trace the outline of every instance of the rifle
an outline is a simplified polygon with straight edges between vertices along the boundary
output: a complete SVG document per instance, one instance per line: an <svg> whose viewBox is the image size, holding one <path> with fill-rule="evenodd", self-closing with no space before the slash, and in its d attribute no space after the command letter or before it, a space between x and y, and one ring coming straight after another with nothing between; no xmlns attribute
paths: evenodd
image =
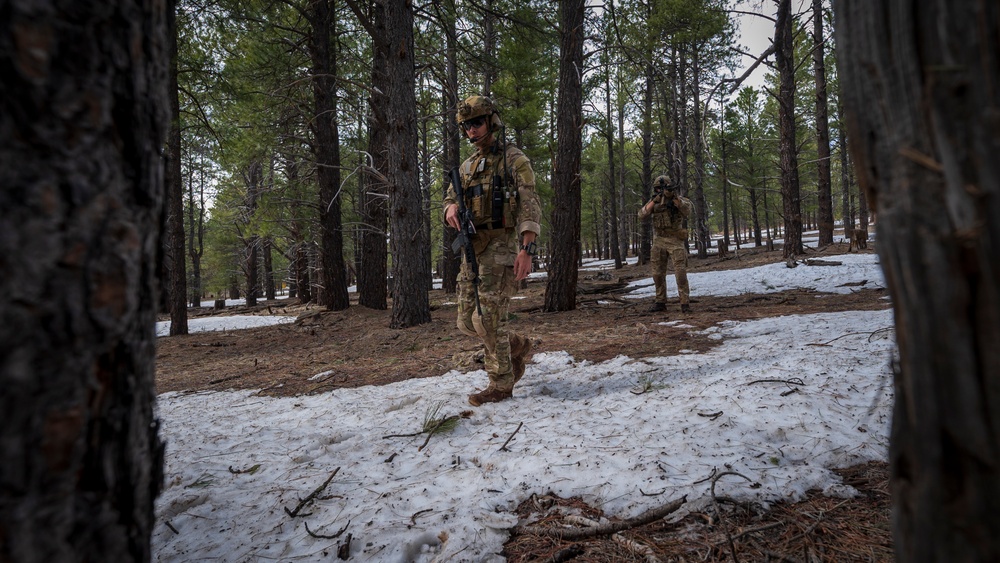
<svg viewBox="0 0 1000 563"><path fill-rule="evenodd" d="M460 228L452 246L453 253L458 254L460 249L464 250L466 261L472 272L473 276L472 282L474 291L477 312L482 316L479 294L479 282L478 265L473 245L470 236L476 232L471 211L467 207L458 168L452 168L448 174L450 181L455 192L459 208L458 215Z"/></svg>

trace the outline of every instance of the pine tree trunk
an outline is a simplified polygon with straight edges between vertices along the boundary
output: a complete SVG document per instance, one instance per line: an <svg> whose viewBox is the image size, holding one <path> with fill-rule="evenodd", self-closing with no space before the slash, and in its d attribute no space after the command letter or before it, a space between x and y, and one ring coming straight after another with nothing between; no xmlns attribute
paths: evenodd
<svg viewBox="0 0 1000 563"><path fill-rule="evenodd" d="M204 200L204 186L203 177L201 177L201 197L196 205L194 194L194 182L192 177L188 187L188 233L187 237L188 255L191 260L192 267L190 295L190 306L195 307L200 306L202 297L201 260L204 250L203 242L205 205Z"/></svg>
<svg viewBox="0 0 1000 563"><path fill-rule="evenodd" d="M642 158L642 202L644 203L650 200L651 196L652 174L652 118L654 89L653 88L653 66L651 62L647 62L645 67L643 105ZM652 239L652 221L650 216L641 222L640 250L638 264L646 264L650 262ZM651 51L646 54L652 59Z"/></svg>
<svg viewBox="0 0 1000 563"><path fill-rule="evenodd" d="M893 527L897 561L1000 561L1000 347L1000 159L996 158L1000 147L1000 62L996 48L1000 39L1000 4L993 2L930 3L914 0L840 0L836 2L838 56L851 151L859 180L878 215L877 248L894 306L899 354L890 445L891 486L894 506Z"/></svg>
<svg viewBox="0 0 1000 563"><path fill-rule="evenodd" d="M824 55L824 24L822 0L813 0L813 25L814 47L813 56L816 91L817 168L818 178L817 182L818 204L819 247L832 245L834 226L831 180L830 143L827 102L827 88Z"/></svg>
<svg viewBox="0 0 1000 563"><path fill-rule="evenodd" d="M276 292L272 256L273 243L269 237L263 237L261 245L263 266L264 290L264 296L266 300L274 300L276 297Z"/></svg>
<svg viewBox="0 0 1000 563"><path fill-rule="evenodd" d="M156 314L164 198L164 166L160 155L169 125L167 2L107 0L67 4L65 10L43 9L37 1L13 0L3 3L0 36L0 221L5 226L0 248L5 273L0 279L0 488L0 560L21 562L149 561L154 499L162 483L162 447L153 413Z"/></svg>
<svg viewBox="0 0 1000 563"><path fill-rule="evenodd" d="M167 275L167 297L171 320L170 336L188 334L187 317L187 282L183 209L183 198L184 192L182 179L180 117L177 78L177 40L175 0L170 0L166 9L167 14L170 56L169 87L168 92L171 124L167 139L165 187L166 195L166 214L164 240L165 244L165 271Z"/></svg>
<svg viewBox="0 0 1000 563"><path fill-rule="evenodd" d="M390 55L390 47L386 41L387 36L385 6L381 3L373 3L371 7L373 27L377 36L372 38L373 59L372 68L372 89L368 127L370 165L374 170L365 175L364 192L359 196L361 208L360 213L363 222L361 263L358 268L358 297L360 305L377 310L388 309L388 250L386 245L387 207L388 188L385 178L378 175L386 168L386 153L388 149L388 128L387 101L384 96L390 86L386 62Z"/></svg>
<svg viewBox="0 0 1000 563"><path fill-rule="evenodd" d="M617 193L618 197L619 225L620 232L619 237L622 260L627 263L629 244L629 231L628 226L632 224L630 215L627 211L626 190L626 181L627 175L626 164L625 112L624 102L618 102L618 137L619 159L618 186ZM617 80L619 89L623 89L622 80Z"/></svg>
<svg viewBox="0 0 1000 563"><path fill-rule="evenodd" d="M382 171L388 179L390 215L390 243L392 255L393 301L390 328L405 328L427 323L431 320L428 288L431 284L430 265L430 243L423 226L424 222L421 190L419 185L416 134L416 107L414 73L413 7L408 0L386 0L385 5L387 43L393 47L390 55L385 62L390 80L386 98L388 135L386 168Z"/></svg>
<svg viewBox="0 0 1000 563"><path fill-rule="evenodd" d="M844 229L845 238L849 228L854 229L853 220L851 214L849 172L849 159L847 135L845 125L838 128L840 175L840 181L842 193L842 225ZM839 123L846 124L845 114L842 103L844 95L840 95L840 102L838 106Z"/></svg>
<svg viewBox="0 0 1000 563"><path fill-rule="evenodd" d="M795 120L795 73L791 0L779 0L775 34L775 59L779 74L780 85L778 98L779 116L779 140L782 198L784 221L784 234L783 257L789 258L803 254L801 202L798 168Z"/></svg>
<svg viewBox="0 0 1000 563"><path fill-rule="evenodd" d="M574 310L576 306L576 294L580 253L581 207L581 186L580 173L582 149L582 88L580 71L583 67L584 18L585 4L584 0L568 0L560 3L560 74L558 95L557 126L558 146L554 162L553 183L555 198L552 215L553 228L548 281L543 308L548 312Z"/></svg>
<svg viewBox="0 0 1000 563"><path fill-rule="evenodd" d="M452 0L446 3L446 27L445 31L447 35L446 66L447 83L443 90L444 113L445 117L443 126L444 164L444 173L460 165L460 136L455 116L458 103L458 69L457 65L458 49L456 23L455 2ZM443 228L442 253L443 266L442 270L442 288L446 294L454 294L457 290L457 278L460 268L460 255L452 251L452 245L457 235L457 230L450 228ZM442 199L447 195L447 182L443 182Z"/></svg>
<svg viewBox="0 0 1000 563"><path fill-rule="evenodd" d="M611 100L610 75L611 71L610 65L605 65L606 112L606 137L608 157L608 204L605 208L609 215L609 240L611 256L614 260L616 269L620 269L624 263L620 245L619 232L618 199L616 179L614 133Z"/></svg>
<svg viewBox="0 0 1000 563"><path fill-rule="evenodd" d="M313 69L313 91L315 116L311 121L314 138L312 148L317 164L316 174L319 188L320 267L319 278L322 282L318 303L333 312L349 308L345 265L343 257L343 238L341 212L339 135L336 117L337 107L335 80L337 69L330 41L333 24L333 16L329 0L311 0L308 13L311 29L309 37L309 51Z"/></svg>
<svg viewBox="0 0 1000 563"><path fill-rule="evenodd" d="M694 231L696 240L697 256L702 259L707 258L707 250L710 244L710 233L707 219L708 215L707 204L704 191L704 160L702 130L702 115L700 99L700 61L698 47L696 46L692 49L693 103L694 110L693 123L693 142L695 173L695 183L692 198L695 207L694 222Z"/></svg>
<svg viewBox="0 0 1000 563"><path fill-rule="evenodd" d="M246 306L251 307L256 306L259 293L259 264L258 260L259 256L259 247L260 239L258 235L253 235L246 241L245 254L245 270L244 270L246 282Z"/></svg>

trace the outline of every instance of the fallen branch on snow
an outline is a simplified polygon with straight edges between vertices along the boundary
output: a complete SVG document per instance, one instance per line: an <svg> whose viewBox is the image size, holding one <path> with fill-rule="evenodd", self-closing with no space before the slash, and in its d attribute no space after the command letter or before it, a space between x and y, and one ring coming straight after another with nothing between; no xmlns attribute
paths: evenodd
<svg viewBox="0 0 1000 563"><path fill-rule="evenodd" d="M302 509L316 498L329 484L339 471L341 467L337 467L323 484L318 487L304 499L299 502L295 509L290 511L287 507L284 507L285 512L291 517L296 518Z"/></svg>
<svg viewBox="0 0 1000 563"><path fill-rule="evenodd" d="M530 534L567 540L573 540L613 535L619 532L641 526L659 520L676 511L686 502L686 495L660 507L652 509L636 517L617 522L610 522L594 526L579 528L550 528L535 526L514 527L511 531L511 536Z"/></svg>

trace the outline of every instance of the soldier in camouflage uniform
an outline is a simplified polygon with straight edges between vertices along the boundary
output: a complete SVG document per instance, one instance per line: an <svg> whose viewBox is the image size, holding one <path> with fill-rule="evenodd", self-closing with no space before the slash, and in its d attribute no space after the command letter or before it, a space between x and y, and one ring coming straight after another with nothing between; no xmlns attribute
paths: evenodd
<svg viewBox="0 0 1000 563"><path fill-rule="evenodd" d="M462 164L459 171L467 208L472 212L475 231L471 238L478 264L480 313L476 306L474 277L463 253L459 282L458 329L465 334L482 338L485 350L485 365L490 381L486 389L469 395L469 402L474 406L511 398L513 387L524 374L526 357L532 348L530 339L507 330L508 302L517 291L517 283L528 276L537 247L535 241L540 232L540 204L535 188L535 178L529 160L518 147L502 141L502 122L491 100L482 96L472 96L459 104L456 118L466 136L476 149L475 153ZM454 228L459 229L457 195L450 185L444 203L445 223Z"/></svg>
<svg viewBox="0 0 1000 563"><path fill-rule="evenodd" d="M692 213L693 205L690 200L677 194L676 187L667 176L659 176L653 183L654 197L638 211L640 221L652 215L654 234L653 245L651 250L656 297L650 312L666 311L666 274L668 259L672 259L682 312L686 313L690 312L689 297L689 287L686 273L688 254L685 244L688 236L686 220Z"/></svg>

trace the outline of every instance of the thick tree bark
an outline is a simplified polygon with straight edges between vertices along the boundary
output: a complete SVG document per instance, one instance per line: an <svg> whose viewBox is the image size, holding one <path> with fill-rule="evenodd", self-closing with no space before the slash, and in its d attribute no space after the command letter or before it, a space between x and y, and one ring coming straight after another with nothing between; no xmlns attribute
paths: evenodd
<svg viewBox="0 0 1000 563"><path fill-rule="evenodd" d="M430 242L423 227L422 200L418 175L414 65L413 8L408 0L387 0L385 4L386 30L388 34L384 40L393 48L384 62L389 78L385 99L388 137L386 167L382 170L388 180L390 215L390 243L392 255L393 303L390 328L405 328L431 322L428 289L431 283L430 260Z"/></svg>
<svg viewBox="0 0 1000 563"><path fill-rule="evenodd" d="M495 17L494 0L485 0L485 8L483 11L483 51L485 62L483 66L483 88L481 95L488 97L492 96L492 86L496 77L496 49L497 39L495 31Z"/></svg>
<svg viewBox="0 0 1000 563"><path fill-rule="evenodd" d="M687 157L688 153L687 94L687 73L686 54L682 46L675 46L673 50L672 67L672 105L671 109L674 128L674 138L670 149L672 175L679 188L681 195L688 196L688 183L687 179L688 167Z"/></svg>
<svg viewBox="0 0 1000 563"><path fill-rule="evenodd" d="M246 305L249 307L255 307L260 293L259 282L259 251L260 237L257 235L252 235L246 240L245 249L245 260L244 271L246 282Z"/></svg>
<svg viewBox="0 0 1000 563"><path fill-rule="evenodd" d="M390 56L390 47L386 40L387 36L385 8L384 3L374 2L371 6L371 23L377 34L372 39L373 58L372 71L372 89L369 104L370 111L368 125L370 168L365 176L364 193L360 195L360 214L363 222L361 263L358 268L358 297L360 305L377 310L385 310L388 306L388 251L386 243L387 207L388 188L387 179L379 173L386 169L388 145L388 127L387 102L385 95L391 85L386 62Z"/></svg>
<svg viewBox="0 0 1000 563"><path fill-rule="evenodd" d="M188 230L187 235L188 255L191 259L192 269L190 295L190 306L195 307L200 306L202 294L201 271L201 261L204 251L203 241L205 208L203 175L200 178L199 198L196 204L193 172L188 187ZM204 173L200 170L199 175Z"/></svg>
<svg viewBox="0 0 1000 563"><path fill-rule="evenodd" d="M447 37L446 46L446 69L447 81L443 89L444 114L445 116L443 128L444 162L444 172L460 166L460 137L455 115L458 102L458 71L457 62L458 52L455 4L453 0L446 3L446 9L444 26ZM460 256L452 251L452 246L457 234L456 230L449 228L443 228L442 251L443 268L442 275L442 287L445 293L454 294L457 290L457 278L460 268ZM442 182L442 201L447 194L447 182Z"/></svg>
<svg viewBox="0 0 1000 563"><path fill-rule="evenodd" d="M620 216L619 222L619 237L620 251L623 262L627 263L629 244L629 226L634 222L627 211L626 192L626 180L627 176L626 163L625 111L624 102L620 101L618 105L618 130L619 160L618 187L616 191L618 196L618 208ZM619 91L623 89L622 80L617 80Z"/></svg>
<svg viewBox="0 0 1000 563"><path fill-rule="evenodd" d="M842 193L842 213L843 217L842 221L845 237L849 229L853 229L854 225L851 205L849 161L848 143L847 138L846 127L842 125L838 130L840 174L840 181ZM838 119L841 124L846 124L845 112L843 106L843 94L841 93L838 106ZM843 90L843 82L841 82L841 90Z"/></svg>
<svg viewBox="0 0 1000 563"><path fill-rule="evenodd" d="M653 67L652 62L647 62L645 68L643 106L642 155L642 201L647 202L651 199L652 171L652 138L654 82ZM640 240L639 264L646 264L650 262L652 239L652 221L650 216L643 220L640 227L641 231ZM647 55L652 58L651 50Z"/></svg>
<svg viewBox="0 0 1000 563"><path fill-rule="evenodd" d="M581 208L580 175L582 152L582 89L581 78L583 66L584 18L585 4L584 0L568 0L560 3L560 72L558 96L557 125L558 147L554 162L553 185L555 196L552 223L551 256L544 305L546 312L575 310L580 252Z"/></svg>
<svg viewBox="0 0 1000 563"><path fill-rule="evenodd" d="M851 151L858 177L878 215L877 248L893 300L899 353L890 452L896 556L899 561L1000 561L1000 346L1000 181L1000 61L996 47L1000 42L1000 4L993 2L928 3L916 0L837 0L836 6L838 54Z"/></svg>
<svg viewBox="0 0 1000 563"><path fill-rule="evenodd" d="M779 73L780 84L778 97L779 121L779 142L782 198L784 221L784 234L783 257L788 258L803 254L800 185L799 181L795 121L795 73L791 0L779 0L775 34L775 60Z"/></svg>
<svg viewBox="0 0 1000 563"><path fill-rule="evenodd" d="M693 141L695 176L694 190L691 198L694 204L695 209L693 230L695 235L698 258L707 259L707 249L710 243L710 235L708 223L708 208L704 192L704 160L702 130L702 110L700 102L700 67L699 50L696 45L692 50L693 105L694 109L693 124Z"/></svg>
<svg viewBox="0 0 1000 563"><path fill-rule="evenodd" d="M290 220L287 227L292 246L287 250L287 255L290 261L289 268L289 298L297 298L300 303L308 303L313 299L310 284L309 265L305 229L305 220L301 215L301 209L300 198L293 196L289 204L289 210ZM285 154L284 158L285 164L284 168L287 181L290 186L297 186L299 182L299 156L294 154Z"/></svg>
<svg viewBox="0 0 1000 563"><path fill-rule="evenodd" d="M253 160L244 171L244 182L246 190L244 202L239 223L240 238L243 242L242 266L246 285L246 305L250 307L255 306L259 291L258 276L258 235L252 233L252 220L258 206L259 196L263 189L264 178L262 165L259 160Z"/></svg>
<svg viewBox="0 0 1000 563"><path fill-rule="evenodd" d="M320 270L321 289L319 293L319 303L332 312L349 308L345 263L343 257L343 238L341 212L339 131L337 124L337 103L335 86L336 62L330 40L334 19L329 0L311 0L308 13L311 29L309 37L309 50L313 71L313 89L315 117L311 121L314 138L312 147L317 167L316 173L319 186Z"/></svg>
<svg viewBox="0 0 1000 563"><path fill-rule="evenodd" d="M609 247L615 263L615 269L621 269L624 257L620 247L619 229L618 200L615 163L615 139L612 113L610 79L611 67L606 64L605 73L606 107L606 130L605 135L607 144L608 160L608 200L605 209L609 215Z"/></svg>
<svg viewBox="0 0 1000 563"><path fill-rule="evenodd" d="M276 292L272 256L273 243L270 237L263 237L261 240L261 248L263 271L264 296L266 300L274 300L276 297Z"/></svg>
<svg viewBox="0 0 1000 563"><path fill-rule="evenodd" d="M178 68L178 52L175 4L175 0L168 0L167 5L167 14L170 56L169 102L171 123L167 141L166 173L165 178L166 202L165 208L166 214L164 239L165 243L165 270L168 276L166 292L171 321L170 336L188 334L187 315L187 283L184 222L183 217L183 200L184 192L182 179L180 117L177 76Z"/></svg>
<svg viewBox="0 0 1000 563"><path fill-rule="evenodd" d="M110 0L67 4L58 10L44 2L9 0L0 9L0 201L0 248L5 274L0 277L0 548L2 562L149 561L154 499L162 481L162 451L153 414L155 330L164 198L164 166L160 155L169 125L167 2Z"/></svg>
<svg viewBox="0 0 1000 563"><path fill-rule="evenodd" d="M814 42L813 59L816 93L817 168L818 180L817 186L818 198L818 211L819 247L832 245L834 226L831 180L830 143L827 101L827 85L825 73L824 48L824 22L822 0L813 0L813 34Z"/></svg>
<svg viewBox="0 0 1000 563"><path fill-rule="evenodd" d="M720 137L721 141L721 191L723 207L722 212L723 238L723 243L727 248L730 243L730 232L728 223L729 213L729 205L728 196L729 192L728 179L728 174L727 149L728 141L725 130L726 116L727 112L724 104L722 108L721 131ZM735 219L735 210L732 211Z"/></svg>

